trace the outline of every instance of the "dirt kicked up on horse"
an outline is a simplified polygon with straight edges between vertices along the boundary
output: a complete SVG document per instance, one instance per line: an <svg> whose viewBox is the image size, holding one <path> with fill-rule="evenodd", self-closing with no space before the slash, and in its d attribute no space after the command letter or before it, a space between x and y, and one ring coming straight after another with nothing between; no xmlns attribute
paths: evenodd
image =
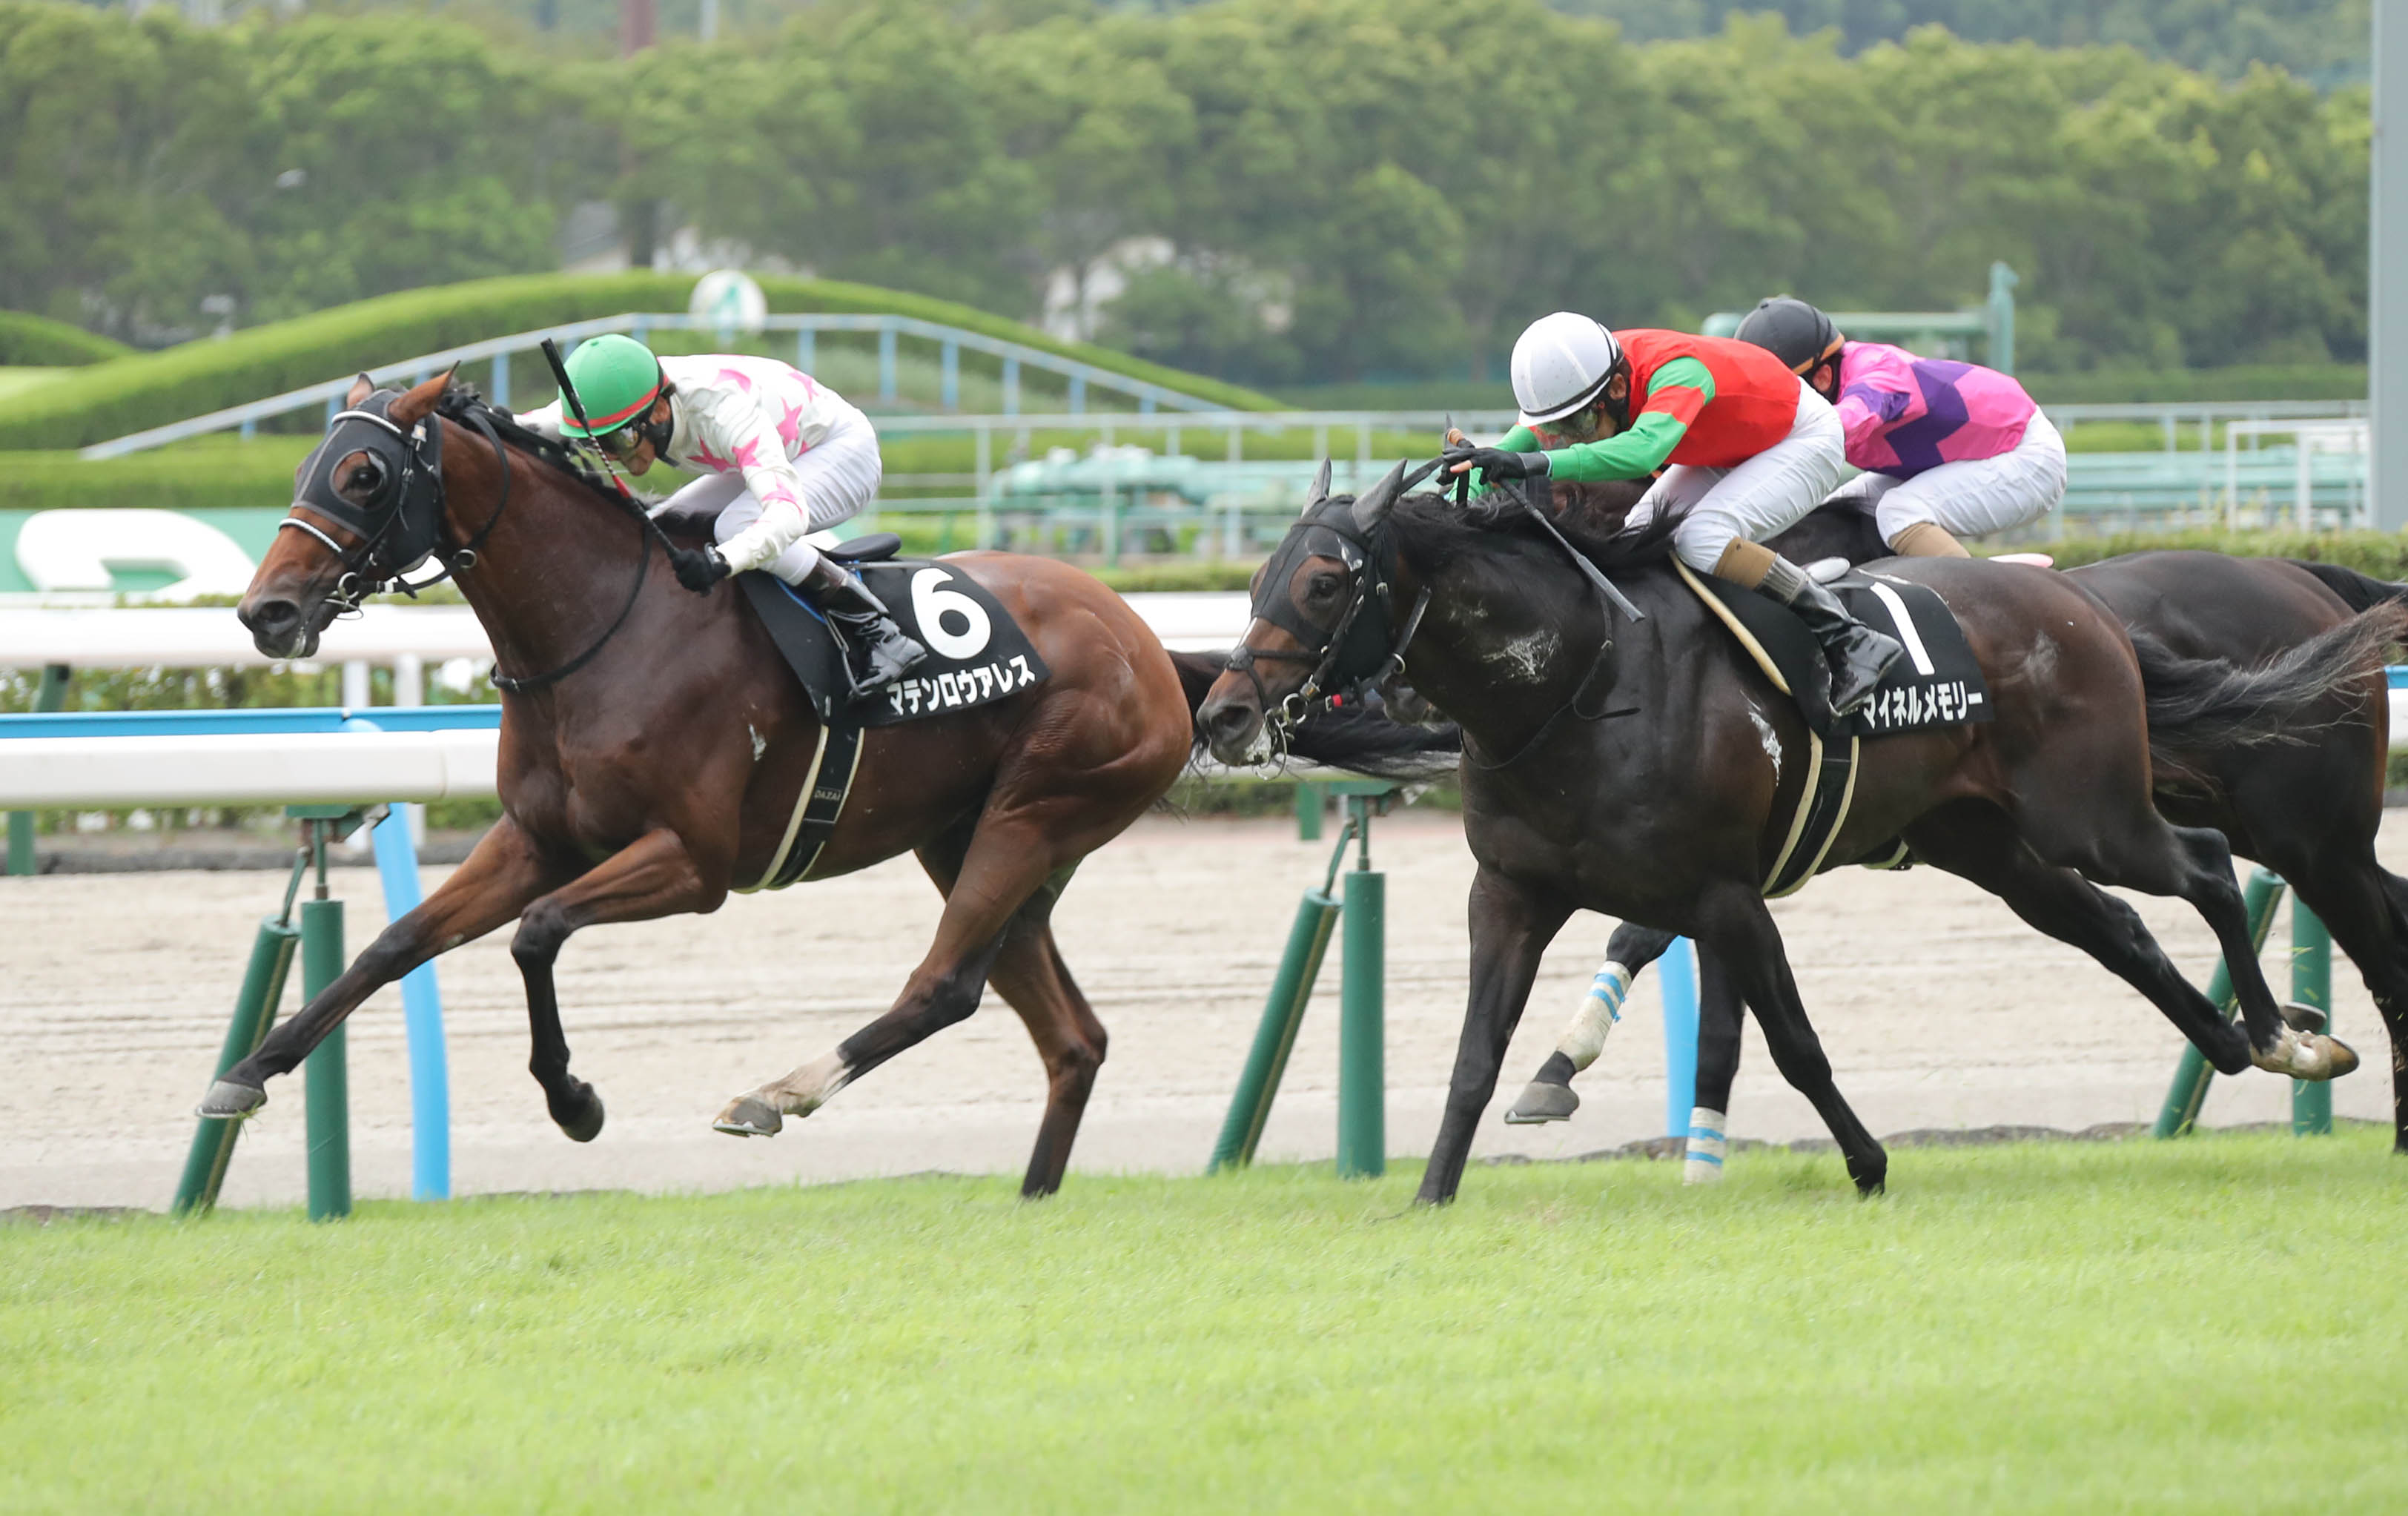
<svg viewBox="0 0 2408 1516"><path fill-rule="evenodd" d="M2387 680L2364 644L2386 636L2384 622L2361 614L2408 600L2408 590L2336 565L2186 551L2134 553L2071 570L2067 576L2121 620L2134 638L2150 698L2157 808L2174 822L2223 833L2235 853L2269 866L2288 882L2356 965L2385 1023L2393 1069L2394 1151L2408 1154L2408 884L2376 861L2388 745ZM1701 960L1698 1106L1725 1113L1739 1061L1741 1004L1720 965ZM2252 670L2259 686L2285 694L2296 724L2285 731L2186 721L2184 688L2231 665ZM2032 926L2089 951L2128 980L2154 966L2128 952L2120 923L2069 897L2009 900ZM1517 1123L1566 1119L1579 1105L1570 1081L1594 1058L1604 1030L1585 1008L1507 1116ZM1827 506L1776 540L1773 547L1800 564L1835 557L1856 565L1891 556L1865 514ZM1669 948L1672 935L1626 924L1614 934L1607 958L1633 977ZM2361 674L2315 692L2319 668L2333 667L2359 662Z"/></svg>
<svg viewBox="0 0 2408 1516"><path fill-rule="evenodd" d="M276 658L309 656L334 617L431 552L449 567L494 647L503 708L497 779L504 813L447 882L373 940L343 975L208 1091L203 1116L239 1119L264 1105L265 1080L290 1071L369 994L436 955L517 921L511 951L525 981L533 1045L530 1067L564 1133L591 1141L605 1124L601 1097L573 1074L552 978L566 938L586 926L717 909L731 889L764 877L787 833L820 737L813 705L732 582L699 596L679 587L640 508L442 376L394 395L360 381L297 479L296 502L237 610L261 651ZM1049 918L1078 864L1160 800L1195 751L1194 709L1221 662L1169 654L1126 602L1085 572L1048 559L980 551L944 560L991 592L1039 649L1051 678L980 708L864 732L857 780L809 877L824 880L912 851L946 899L936 937L891 1009L829 1051L729 1100L714 1124L732 1134L769 1136L895 1055L972 1013L990 982L1022 1018L1043 1060L1050 1086L1023 1194L1058 1188L1108 1038L1057 950ZM1359 763L1430 741L1386 722L1359 722L1328 733L1330 761Z"/></svg>
<svg viewBox="0 0 2408 1516"><path fill-rule="evenodd" d="M1554 544L1526 530L1478 531L1436 494L1407 494L1402 465L1358 499L1336 497L1311 505L1256 582L1245 648L1197 712L1217 756L1235 762L1311 724L1293 719L1311 695L1395 670L1462 729L1464 825L1478 870L1471 890L1469 1003L1440 1132L1419 1194L1428 1204L1452 1199L1544 949L1575 908L1691 937L1727 966L1738 994L1756 1009L1777 1065L1828 1124L1860 1191L1883 1188L1887 1157L1838 1093L1760 890L1809 765L1771 762L1772 751L1805 751L1806 723L1664 564L1671 520L1602 539L1563 522L1594 564L1612 569L1643 620L1617 616ZM1827 855L1839 864L1908 844L2014 901L2054 900L2118 932L2121 951L2147 966L2155 1002L2223 1071L2257 1065L2304 1079L2332 1078L2357 1065L2346 1046L2286 1024L2258 965L2225 838L2212 829L2172 825L2155 808L2146 694L2132 641L2098 599L2056 573L1966 560L1926 559L1898 566L1939 592L1960 621L1995 703L1995 720L1866 740L1853 808ZM2207 921L2232 965L2244 1017L2237 1028L2181 978L2133 914L2095 887L2105 883L2185 899ZM2358 678L2401 624L2397 610L2377 610L2378 624L2287 694L2243 678L2198 685L2190 719L2240 730L2287 724L2304 702Z"/></svg>

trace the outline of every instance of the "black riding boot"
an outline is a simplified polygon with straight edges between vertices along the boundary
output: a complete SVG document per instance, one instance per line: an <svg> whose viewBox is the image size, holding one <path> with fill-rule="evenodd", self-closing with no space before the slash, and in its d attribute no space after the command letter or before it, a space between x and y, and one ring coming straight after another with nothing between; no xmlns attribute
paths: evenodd
<svg viewBox="0 0 2408 1516"><path fill-rule="evenodd" d="M1833 675L1830 699L1835 715L1847 716L1862 706L1873 694L1885 673L1905 651L1900 642L1856 621L1830 591L1786 560L1776 558L1774 569L1763 581L1761 591L1793 608L1822 648Z"/></svg>
<svg viewBox="0 0 2408 1516"><path fill-rule="evenodd" d="M927 649L902 630L883 606L853 573L823 557L800 587L843 636L848 672L855 697L871 694L894 681L927 657Z"/></svg>

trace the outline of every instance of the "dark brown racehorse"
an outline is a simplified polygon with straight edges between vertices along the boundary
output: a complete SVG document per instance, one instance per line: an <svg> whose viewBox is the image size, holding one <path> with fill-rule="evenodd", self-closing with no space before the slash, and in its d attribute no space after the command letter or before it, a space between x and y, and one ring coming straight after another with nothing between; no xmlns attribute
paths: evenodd
<svg viewBox="0 0 2408 1516"><path fill-rule="evenodd" d="M1544 948L1574 908L1587 908L1695 938L1725 964L1759 1019L1781 1071L1824 1115L1861 1190L1883 1186L1886 1156L1842 1099L1800 1001L1760 885L1803 782L1805 735L1802 721L1659 560L1670 524L1584 546L1595 562L1620 565L1620 587L1646 619L1616 616L1552 543L1522 531L1477 532L1435 496L1403 496L1401 468L1358 500L1327 501L1301 520L1255 587L1252 668L1232 665L1198 712L1217 755L1242 757L1296 694L1376 676L1400 653L1412 686L1462 726L1465 829L1479 868L1470 896L1471 994L1440 1132L1419 1194L1426 1203L1451 1199ZM2356 1062L2345 1047L2285 1026L2256 964L2227 846L2214 831L2172 826L2152 808L2150 739L2138 657L2119 623L2088 594L2048 571L1928 559L1899 566L1940 591L1963 623L1997 709L1993 722L1886 737L1863 745L1855 807L1829 856L1858 861L1903 834L1925 857L1945 853L1986 883L2041 891L2108 883L2186 899L2209 922L2235 965L2245 1026L2232 1027L2172 968L2135 917L2124 923L2135 948L2162 965L2154 999L2222 1070L2260 1065L2307 1077L2333 1077ZM2186 684L2191 722L2250 728L2291 721L2301 699L2363 675L2380 642L2336 648L2300 690L2275 691L2227 668Z"/></svg>
<svg viewBox="0 0 2408 1516"><path fill-rule="evenodd" d="M2382 868L2375 856L2388 742L2387 681L2370 668L2299 709L2297 741L2205 729L2176 744L2157 741L2157 803L2173 822L2221 831L2235 851L2281 873L2357 965L2386 1024L2394 1072L2395 1151L2408 1154L2408 882ZM2150 652L2143 676L2169 658L2260 667L2313 656L2316 640L2346 637L2359 613L2408 600L2408 590L2335 565L2191 551L2158 551L2127 555L2072 570L2068 577L2102 601ZM2108 898L2068 894L2016 908L2040 929L2089 950L2128 979L2139 964L2119 947L2121 907ZM1738 1059L1740 1007L1730 1001L1727 978L1707 963L1702 967L1698 1104L1725 1110ZM1826 507L1771 544L1798 563L1836 556L1858 564L1890 556L1868 515L1856 510ZM1514 1106L1516 1120L1557 1119L1573 1109L1571 1059L1558 1051ZM1628 927L1616 933L1608 957L1635 972L1658 956L1670 940L1666 934Z"/></svg>
<svg viewBox="0 0 2408 1516"><path fill-rule="evenodd" d="M237 611L261 651L276 657L307 656L344 603L406 567L383 544L408 540L443 554L494 646L504 705L498 778L504 814L448 881L374 940L340 978L208 1091L202 1114L236 1119L264 1104L265 1080L287 1072L370 994L437 954L517 921L512 951L527 986L535 1075L562 1130L590 1141L605 1121L601 1098L571 1071L553 986L553 963L569 934L591 925L712 910L767 870L793 815L820 730L810 701L732 584L699 597L679 587L637 510L464 391L447 393L448 376L391 397L356 386L348 404L382 406L393 427L338 419L315 459L326 499L297 504ZM1049 1095L1023 1193L1056 1189L1107 1044L1105 1031L1062 962L1049 917L1078 863L1159 800L1191 756L1193 708L1219 661L1189 658L1183 670L1125 601L1087 574L1047 559L974 552L945 560L989 589L1025 630L1052 672L1042 683L984 707L866 733L856 784L810 878L837 876L912 850L947 900L935 940L890 1010L824 1055L731 1100L715 1124L736 1135L770 1135L887 1059L973 1012L990 981L1024 1020L1049 1072ZM386 432L439 431L440 460L421 479Z"/></svg>

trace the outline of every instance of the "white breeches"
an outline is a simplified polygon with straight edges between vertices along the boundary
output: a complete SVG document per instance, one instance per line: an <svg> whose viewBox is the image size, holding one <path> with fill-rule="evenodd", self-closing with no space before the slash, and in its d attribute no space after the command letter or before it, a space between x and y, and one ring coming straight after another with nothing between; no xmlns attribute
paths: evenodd
<svg viewBox="0 0 2408 1516"><path fill-rule="evenodd" d="M803 505L808 514L804 531L819 532L855 516L876 498L883 471L876 433L866 420L846 422L794 462L801 481ZM681 488L657 510L682 508L704 513L724 502L713 524L714 538L723 544L761 519L764 508L746 486L741 472L708 474ZM788 583L801 584L820 561L819 550L807 541L796 540L763 567Z"/></svg>
<svg viewBox="0 0 2408 1516"><path fill-rule="evenodd" d="M1633 523L1651 518L1656 509L1688 507L1687 515L1674 530L1674 548L1680 560L1698 572L1712 572L1733 539L1760 542L1788 528L1815 508L1838 486L1845 471L1843 430L1833 408L1801 379L1797 418L1787 437L1729 469L1676 465L1667 469L1630 514Z"/></svg>
<svg viewBox="0 0 2408 1516"><path fill-rule="evenodd" d="M1946 463L1904 480L1878 473L1864 473L1842 487L1834 497L1871 513L1884 541L1894 546L1902 531L1919 522L1934 522L1956 538L1978 537L2032 522L2061 503L2067 484L2067 452L2061 435L2043 414L2034 412L2017 447L1991 458Z"/></svg>

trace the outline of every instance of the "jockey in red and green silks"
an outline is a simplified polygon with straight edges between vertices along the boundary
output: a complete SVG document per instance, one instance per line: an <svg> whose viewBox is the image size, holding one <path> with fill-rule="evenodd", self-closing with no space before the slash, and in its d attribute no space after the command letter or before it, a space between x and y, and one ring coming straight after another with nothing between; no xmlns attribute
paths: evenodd
<svg viewBox="0 0 2408 1516"><path fill-rule="evenodd" d="M1831 406L1766 350L1748 344L1669 331L1636 329L1618 336L1586 316L1561 311L1533 323L1515 344L1511 367L1520 422L1493 447L1450 449L1454 473L1477 469L1484 479L1548 478L1578 482L1657 478L1629 515L1634 525L1663 510L1683 512L1673 531L1675 552L1690 567L1758 591L1795 609L1820 644L1832 671L1832 708L1842 716L1864 705L1902 650L1897 641L1856 622L1828 591L1761 544L1797 522L1839 484L1844 470L1842 434Z"/></svg>

